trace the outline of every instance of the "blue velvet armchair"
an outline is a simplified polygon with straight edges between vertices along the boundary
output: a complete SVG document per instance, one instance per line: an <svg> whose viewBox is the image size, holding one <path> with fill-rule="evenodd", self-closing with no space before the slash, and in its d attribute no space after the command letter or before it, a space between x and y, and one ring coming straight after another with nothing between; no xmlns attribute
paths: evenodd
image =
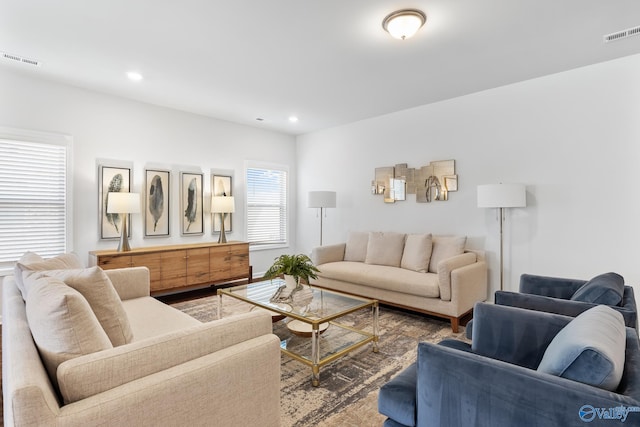
<svg viewBox="0 0 640 427"><path fill-rule="evenodd" d="M495 304L523 308L575 317L581 313L599 304L608 305L621 313L627 326L638 329L638 319L636 303L632 286L625 286L622 277L612 273L607 273L594 278L590 281L525 274L521 275L520 282L520 292L496 291L495 296ZM584 285L588 282L593 285L591 294L584 292ZM611 290L614 286L618 288L616 292ZM617 285L611 285L612 280L616 281Z"/></svg>
<svg viewBox="0 0 640 427"><path fill-rule="evenodd" d="M620 352L624 352L623 369L620 382L613 391L536 370L553 340L573 319L566 316L478 302L474 310L473 344L455 340L445 340L438 344L419 343L416 363L400 373L380 389L378 401L379 412L389 417L385 422L384 427L423 426L463 427L472 426L585 426L612 426L612 419L604 419L609 415L619 417L613 423L625 420L625 425L640 425L640 344L635 330L624 326L622 318L611 310L619 318ZM581 369L589 373L590 367L582 365Z"/></svg>

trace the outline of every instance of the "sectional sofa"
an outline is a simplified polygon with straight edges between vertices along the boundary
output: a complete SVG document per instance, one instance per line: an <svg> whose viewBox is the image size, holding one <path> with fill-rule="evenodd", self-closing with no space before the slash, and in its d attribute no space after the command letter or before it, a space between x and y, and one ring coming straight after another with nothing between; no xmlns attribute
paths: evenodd
<svg viewBox="0 0 640 427"><path fill-rule="evenodd" d="M2 367L4 411L4 426L164 426L247 425L280 426L280 356L279 339L272 334L271 317L265 312L257 311L207 323L203 323L149 296L150 286L148 268L142 267L103 271L98 267L84 269L67 254L52 260L23 260L21 277L7 276L3 282Z"/></svg>
<svg viewBox="0 0 640 427"><path fill-rule="evenodd" d="M466 249L466 236L434 236L430 233L418 234L407 234L392 232L350 232L345 243L317 247L312 250L312 260L319 269L318 278L310 282L316 286L379 300L384 303L448 319L454 332L458 332L460 319L471 312L475 303L486 300L488 295L487 268L483 251Z"/></svg>

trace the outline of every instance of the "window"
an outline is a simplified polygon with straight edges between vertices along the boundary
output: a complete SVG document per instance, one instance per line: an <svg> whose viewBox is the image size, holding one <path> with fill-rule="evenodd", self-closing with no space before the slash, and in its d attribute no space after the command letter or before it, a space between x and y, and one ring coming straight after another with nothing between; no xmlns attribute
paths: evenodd
<svg viewBox="0 0 640 427"><path fill-rule="evenodd" d="M67 190L70 142L70 138L64 136L0 128L0 270L7 270L27 251L35 252L44 258L48 258L68 251L68 231Z"/></svg>
<svg viewBox="0 0 640 427"><path fill-rule="evenodd" d="M288 209L287 205L288 195L287 170L283 167L272 167L247 167L247 240L253 248L277 245L286 245L288 236L287 225Z"/></svg>

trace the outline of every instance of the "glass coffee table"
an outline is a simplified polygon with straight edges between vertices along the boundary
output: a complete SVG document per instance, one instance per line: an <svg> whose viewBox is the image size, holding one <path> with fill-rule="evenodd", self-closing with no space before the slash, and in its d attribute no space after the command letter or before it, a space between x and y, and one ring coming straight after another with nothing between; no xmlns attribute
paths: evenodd
<svg viewBox="0 0 640 427"><path fill-rule="evenodd" d="M217 317L221 317L223 296L229 296L269 311L274 319L282 319L283 326L274 328L274 332L281 339L281 352L312 367L312 386L318 386L320 368L353 350L372 341L373 352L378 352L378 320L379 310L377 301L304 285L301 290L295 291L288 295L284 288L284 279L272 279L218 290L218 308ZM366 327L372 331L361 330L338 321L346 315L365 309L371 310L371 324Z"/></svg>

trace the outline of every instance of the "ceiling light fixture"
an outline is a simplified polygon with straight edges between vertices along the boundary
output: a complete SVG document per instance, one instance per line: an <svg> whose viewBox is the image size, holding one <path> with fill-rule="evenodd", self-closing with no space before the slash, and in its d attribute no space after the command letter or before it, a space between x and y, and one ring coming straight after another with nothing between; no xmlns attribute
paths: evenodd
<svg viewBox="0 0 640 427"><path fill-rule="evenodd" d="M426 22L426 15L422 11L415 9L403 9L391 13L385 17L382 23L383 29L389 33L392 37L404 40L413 36Z"/></svg>
<svg viewBox="0 0 640 427"><path fill-rule="evenodd" d="M295 123L299 121L298 117L294 116L290 116L289 119L290 122Z"/></svg>
<svg viewBox="0 0 640 427"><path fill-rule="evenodd" d="M131 71L126 73L128 78L133 81L139 81L143 79L143 77L140 73Z"/></svg>

